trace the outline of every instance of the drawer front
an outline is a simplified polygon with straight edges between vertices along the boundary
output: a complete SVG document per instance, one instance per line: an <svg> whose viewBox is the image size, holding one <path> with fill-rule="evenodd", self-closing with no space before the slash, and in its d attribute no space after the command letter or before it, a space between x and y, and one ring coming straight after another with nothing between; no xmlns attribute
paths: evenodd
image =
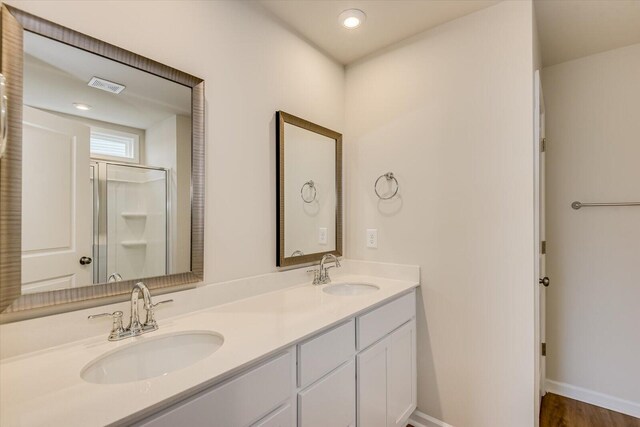
<svg viewBox="0 0 640 427"><path fill-rule="evenodd" d="M350 358L355 354L355 320L351 320L302 344L298 345L298 387L305 387L317 380L337 367Z"/></svg>
<svg viewBox="0 0 640 427"><path fill-rule="evenodd" d="M210 390L206 390L184 402L180 403L141 423L145 426L162 427L188 426L192 427L209 426L223 427L228 426L239 427L248 426L264 417L291 397L293 382L292 353L288 352L244 374Z"/></svg>
<svg viewBox="0 0 640 427"><path fill-rule="evenodd" d="M410 293L401 297L357 318L358 333L357 337L358 347L358 351L366 348L394 330L415 316L416 306L416 301L415 290Z"/></svg>
<svg viewBox="0 0 640 427"><path fill-rule="evenodd" d="M353 359L298 394L298 427L356 427L356 385L355 362Z"/></svg>
<svg viewBox="0 0 640 427"><path fill-rule="evenodd" d="M292 407L290 403L287 404L270 414L262 420L255 424L253 427L293 427L293 420Z"/></svg>

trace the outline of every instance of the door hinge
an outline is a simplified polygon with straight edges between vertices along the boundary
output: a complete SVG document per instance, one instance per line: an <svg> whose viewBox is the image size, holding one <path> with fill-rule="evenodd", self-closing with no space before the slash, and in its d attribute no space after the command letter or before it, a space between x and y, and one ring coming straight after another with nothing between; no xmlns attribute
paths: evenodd
<svg viewBox="0 0 640 427"><path fill-rule="evenodd" d="M546 152L546 138L541 139L540 148L541 152Z"/></svg>
<svg viewBox="0 0 640 427"><path fill-rule="evenodd" d="M542 356L546 356L546 343L541 343L541 354Z"/></svg>
<svg viewBox="0 0 640 427"><path fill-rule="evenodd" d="M546 254L546 241L541 241L541 246L540 251L541 249L541 254Z"/></svg>

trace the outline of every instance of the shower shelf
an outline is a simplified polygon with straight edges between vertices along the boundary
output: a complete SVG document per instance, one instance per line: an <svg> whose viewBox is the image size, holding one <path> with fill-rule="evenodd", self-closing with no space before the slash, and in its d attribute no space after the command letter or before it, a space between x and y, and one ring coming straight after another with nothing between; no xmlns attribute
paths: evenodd
<svg viewBox="0 0 640 427"><path fill-rule="evenodd" d="M147 246L147 242L145 241L140 241L127 240L120 242L120 244L125 247L145 247Z"/></svg>
<svg viewBox="0 0 640 427"><path fill-rule="evenodd" d="M123 218L130 219L143 219L147 217L147 213L137 212L122 212L121 215Z"/></svg>

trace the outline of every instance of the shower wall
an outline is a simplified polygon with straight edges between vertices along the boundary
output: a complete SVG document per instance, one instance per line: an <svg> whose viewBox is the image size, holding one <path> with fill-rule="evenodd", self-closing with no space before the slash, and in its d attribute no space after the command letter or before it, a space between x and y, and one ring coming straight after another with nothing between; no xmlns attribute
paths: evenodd
<svg viewBox="0 0 640 427"><path fill-rule="evenodd" d="M167 266L167 176L164 170L149 169L133 166L106 164L106 222L107 243L106 276L117 273L125 280L166 274Z"/></svg>

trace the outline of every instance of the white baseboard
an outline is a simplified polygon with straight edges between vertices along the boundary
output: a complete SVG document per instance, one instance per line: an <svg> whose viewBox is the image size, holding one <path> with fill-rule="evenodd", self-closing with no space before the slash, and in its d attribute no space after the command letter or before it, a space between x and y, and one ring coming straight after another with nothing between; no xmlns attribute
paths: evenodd
<svg viewBox="0 0 640 427"><path fill-rule="evenodd" d="M547 379L545 382L546 386L546 391L591 404L632 416L640 418L640 403L622 399L576 386Z"/></svg>
<svg viewBox="0 0 640 427"><path fill-rule="evenodd" d="M445 422L421 412L416 409L409 418L408 423L416 427L454 427Z"/></svg>

